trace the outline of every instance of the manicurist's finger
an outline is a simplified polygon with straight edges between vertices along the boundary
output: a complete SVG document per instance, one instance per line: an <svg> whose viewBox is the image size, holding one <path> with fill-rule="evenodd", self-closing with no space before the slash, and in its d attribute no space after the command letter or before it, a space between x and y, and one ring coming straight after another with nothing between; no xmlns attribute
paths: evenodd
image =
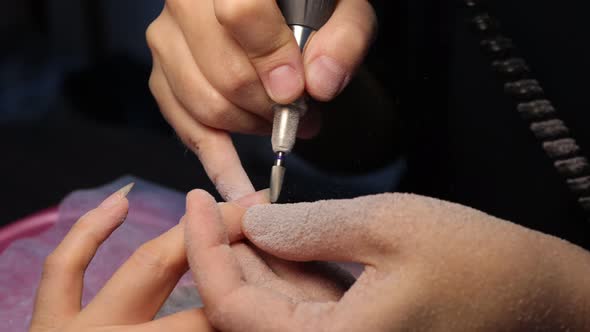
<svg viewBox="0 0 590 332"><path fill-rule="evenodd" d="M159 64L154 60L153 74L150 78L150 87L167 121L173 126L185 145L197 155L202 163L209 177L222 197L227 201L234 200L254 192L253 186L244 170L231 138L227 132L209 127L194 121L175 97L170 88Z"/></svg>
<svg viewBox="0 0 590 332"><path fill-rule="evenodd" d="M196 63L187 44L186 38L182 31L166 9L155 22L151 24L146 33L146 37L156 63L160 66L166 77L168 83L176 98L195 120L209 127L247 134L269 134L271 127L269 121L260 117L254 113L240 108L227 99L216 89L207 80Z"/></svg>
<svg viewBox="0 0 590 332"><path fill-rule="evenodd" d="M305 51L304 57L306 84L306 90L314 98L321 101L328 101L338 95L346 86L363 60L376 32L377 20L371 4L366 0L339 0L337 4L335 11L329 21L319 30L314 35Z"/></svg>
<svg viewBox="0 0 590 332"><path fill-rule="evenodd" d="M249 58L240 45L227 30L220 23L215 15L215 10L213 0L207 1L168 1L166 8L182 30L195 62L207 80L218 92L235 105L264 117L268 120L272 120L271 102Z"/></svg>
<svg viewBox="0 0 590 332"><path fill-rule="evenodd" d="M145 322L153 318L174 288L181 277L188 269L184 244L184 224L180 223L165 233L139 247L124 264L120 267L87 307L81 313L88 324L101 325L135 324Z"/></svg>
<svg viewBox="0 0 590 332"><path fill-rule="evenodd" d="M128 209L128 202L126 196L134 184L130 184L110 196L95 209L89 212L79 219L55 250L46 258L40 283L37 294L32 325L41 324L45 326L56 326L61 322L71 318L80 311L84 273L88 265L94 256L98 248L125 219Z"/></svg>
<svg viewBox="0 0 590 332"><path fill-rule="evenodd" d="M304 89L304 79L301 53L292 32L286 23L275 0L214 0L215 14L221 25L228 30L241 46L253 65L265 88L268 95L277 103L290 103L302 94Z"/></svg>

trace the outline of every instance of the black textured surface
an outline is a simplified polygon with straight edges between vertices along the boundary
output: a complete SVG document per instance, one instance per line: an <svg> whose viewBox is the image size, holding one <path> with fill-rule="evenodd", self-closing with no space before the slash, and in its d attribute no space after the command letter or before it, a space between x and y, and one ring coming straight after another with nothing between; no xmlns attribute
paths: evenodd
<svg viewBox="0 0 590 332"><path fill-rule="evenodd" d="M579 108L586 103L586 93L582 91L587 77L590 73L589 47L580 45L580 35L569 35L573 21L585 11L586 3L575 6L555 6L533 1L492 1L487 7L490 13L499 18L503 33L511 38L518 47L518 55L526 59L535 79L543 86L543 95L552 102L535 102L520 105L520 114L514 107L514 100L536 98L527 91L514 91L517 95L510 97L503 92L504 79L489 65L494 61L482 53L478 45L482 37L465 26L472 12L457 8L452 46L453 50L449 86L449 157L446 162L451 171L448 181L450 188L448 198L534 229L562 237L586 247L590 247L590 227L585 217L583 207L562 176L584 176L588 165L581 159L560 160L554 164L562 174L555 170L553 161L547 156L535 134L528 130L529 124L519 118L523 115L529 121L546 121L554 118L556 108L559 116L570 128L566 133L575 136L582 152L590 142L587 128L589 114ZM546 136L565 134L564 128L553 122L557 129L540 134ZM500 56L512 55L511 50ZM542 22L554 22L551 27ZM577 52L568 52L575 47Z"/></svg>
<svg viewBox="0 0 590 332"><path fill-rule="evenodd" d="M69 126L53 127L11 126L0 127L0 150L2 154L0 165L0 175L2 186L0 193L0 225L57 204L69 193L74 190L99 186L126 174L131 174L185 192L193 188L213 189L196 158L182 146L174 136L162 136L134 130L99 127L82 123L76 123Z"/></svg>

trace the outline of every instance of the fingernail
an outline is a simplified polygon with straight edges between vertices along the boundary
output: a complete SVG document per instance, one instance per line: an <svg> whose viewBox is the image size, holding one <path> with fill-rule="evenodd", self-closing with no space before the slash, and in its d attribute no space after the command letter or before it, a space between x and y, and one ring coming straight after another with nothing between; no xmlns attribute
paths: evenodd
<svg viewBox="0 0 590 332"><path fill-rule="evenodd" d="M282 65L271 71L268 78L269 82L269 89L268 93L273 100L280 103L289 100L294 99L303 87L303 80L300 74L290 65Z"/></svg>
<svg viewBox="0 0 590 332"><path fill-rule="evenodd" d="M328 56L320 56L310 63L307 70L307 77L308 83L317 90L316 94L320 95L327 100L331 99L338 95L344 88L350 79L350 75L346 71L336 60Z"/></svg>
<svg viewBox="0 0 590 332"><path fill-rule="evenodd" d="M116 192L111 195L98 206L104 209L108 209L113 207L120 203L122 199L126 197L134 186L134 183L130 183Z"/></svg>
<svg viewBox="0 0 590 332"><path fill-rule="evenodd" d="M250 183L243 184L239 185L232 183L231 185L224 181L218 180L215 185L218 192L224 200L228 202L230 201L234 201L251 194L254 192L254 189Z"/></svg>
<svg viewBox="0 0 590 332"><path fill-rule="evenodd" d="M269 195L270 189L265 189L249 195L243 197L239 199L231 202L243 208L247 209L255 205L265 204L269 203Z"/></svg>

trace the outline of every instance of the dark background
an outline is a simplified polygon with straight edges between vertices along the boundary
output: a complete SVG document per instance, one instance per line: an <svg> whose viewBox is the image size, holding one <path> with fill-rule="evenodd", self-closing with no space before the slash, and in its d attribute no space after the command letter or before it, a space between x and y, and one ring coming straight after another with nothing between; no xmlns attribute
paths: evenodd
<svg viewBox="0 0 590 332"><path fill-rule="evenodd" d="M351 174L369 172L402 157L407 161L408 171L399 189L456 201L529 227L560 236L590 248L588 225L574 199L515 110L478 46L478 40L465 23L467 14L458 2L416 1L373 1L380 19L380 32L360 77L339 100L324 107L338 110L326 113L325 131L315 140L298 144L298 152L319 167L331 172ZM198 187L213 190L197 160L181 144L161 117L147 87L151 61L144 37L146 26L161 12L162 0L59 1L24 0L4 3L0 15L0 225L56 204L71 190L98 186L125 174L132 174L183 191ZM590 71L590 50L582 27L589 5L578 3L566 6L529 0L513 1L492 1L488 9L502 20L504 31L516 41L522 53L583 148L590 143L587 86L586 79ZM258 189L266 185L267 167L244 161ZM325 151L335 137L344 142L342 151ZM342 130L361 127L366 134L352 135ZM248 157L248 149L239 152Z"/></svg>
<svg viewBox="0 0 590 332"><path fill-rule="evenodd" d="M0 198L8 204L0 204L0 223L7 223L44 208L58 204L65 195L73 190L101 185L125 174L132 174L184 192L196 187L214 190L195 157L185 148L161 116L148 88L148 80L151 69L151 57L145 41L145 30L161 11L164 1L31 1L10 3L0 14L0 38L6 46L0 53L0 146L3 161L0 165ZM327 113L323 134L312 141L298 143L298 153L321 169L333 174L360 174L380 168L399 157L399 131L391 128L401 125L394 107L397 94L391 94L399 84L399 80L386 80L390 77L403 77L399 72L406 52L392 52L389 42L401 45L403 29L388 27L401 23L386 16L395 12L380 8L384 29L395 33L383 33L371 52L366 66L344 95L333 104L316 107L339 110ZM249 175L258 189L268 186L269 161L262 163L252 150L268 149L268 156L272 158L272 150L238 136L235 140ZM318 188L311 180L291 184L296 190L285 190L287 200L293 200L356 196L354 190L345 192L330 188ZM343 149L330 149L330 153L324 153L336 138ZM354 129L362 133L358 135L341 134ZM395 55L398 60L389 62L389 55ZM350 145L356 152L350 155Z"/></svg>
<svg viewBox="0 0 590 332"><path fill-rule="evenodd" d="M3 46L0 52L0 147L2 153L0 168L0 223L6 223L44 208L58 204L65 195L75 189L94 187L111 181L124 174L132 174L185 191L197 186L210 188L196 159L185 150L162 119L147 86L151 61L144 37L145 28L160 12L163 1L48 1L28 0L4 3L0 15L0 40Z"/></svg>

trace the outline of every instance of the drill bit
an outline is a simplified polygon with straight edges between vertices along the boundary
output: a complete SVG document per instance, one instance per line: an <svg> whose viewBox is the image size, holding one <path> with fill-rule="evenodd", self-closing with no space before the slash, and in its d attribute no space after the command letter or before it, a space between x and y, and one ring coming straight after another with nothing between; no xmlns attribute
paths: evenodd
<svg viewBox="0 0 590 332"><path fill-rule="evenodd" d="M278 201L281 191L286 168L283 166L285 153L279 151L277 154L276 160L271 172L270 191L270 202L275 203Z"/></svg>
<svg viewBox="0 0 590 332"><path fill-rule="evenodd" d="M270 199L271 203L277 202L281 192L285 173L284 160L286 156L293 148L295 144L297 131L300 117L304 115L308 106L303 98L301 98L293 104L287 105L274 105L274 111L275 117L273 123L273 129L271 141L273 150L276 154L276 159L271 171L270 184Z"/></svg>

